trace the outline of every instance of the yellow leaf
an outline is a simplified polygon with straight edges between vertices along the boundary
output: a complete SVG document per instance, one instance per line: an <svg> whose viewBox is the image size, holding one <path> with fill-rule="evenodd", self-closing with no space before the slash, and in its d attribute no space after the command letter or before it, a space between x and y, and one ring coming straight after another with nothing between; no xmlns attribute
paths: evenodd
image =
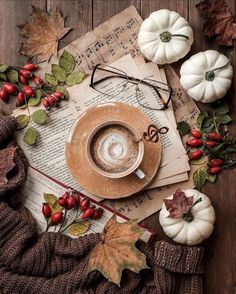
<svg viewBox="0 0 236 294"><path fill-rule="evenodd" d="M37 56L39 62L45 61L50 59L53 53L57 57L58 41L72 28L64 28L64 20L61 15L58 6L54 13L50 14L43 10L35 8L33 10L31 23L27 22L19 26L22 35L28 39L23 44L21 48L21 54L31 57Z"/></svg>
<svg viewBox="0 0 236 294"><path fill-rule="evenodd" d="M88 230L90 227L90 222L86 221L84 221L77 223L73 224L69 227L67 231L70 235L74 236L78 236L83 234L88 231Z"/></svg>
<svg viewBox="0 0 236 294"><path fill-rule="evenodd" d="M146 261L146 256L138 250L135 246L136 242L145 231L143 228L139 227L136 220L132 220L122 223L117 222L114 215L107 223L105 227L101 236L101 241L92 251L89 259L88 268L88 272L95 270L97 270L101 272L105 278L119 286L123 269L127 268L137 273L142 269L147 268Z"/></svg>
<svg viewBox="0 0 236 294"><path fill-rule="evenodd" d="M44 199L46 203L48 203L51 208L52 208L54 204L57 200L57 197L55 195L51 194L44 193Z"/></svg>
<svg viewBox="0 0 236 294"><path fill-rule="evenodd" d="M58 204L58 200L57 200L51 205L52 204L48 205L51 207L52 211L52 213L59 212L57 211L62 211L63 209L63 207Z"/></svg>

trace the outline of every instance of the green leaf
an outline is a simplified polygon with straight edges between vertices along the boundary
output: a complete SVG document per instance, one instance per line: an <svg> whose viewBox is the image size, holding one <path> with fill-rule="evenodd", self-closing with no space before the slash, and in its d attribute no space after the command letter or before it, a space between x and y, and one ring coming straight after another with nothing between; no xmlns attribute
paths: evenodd
<svg viewBox="0 0 236 294"><path fill-rule="evenodd" d="M212 175L208 173L207 172L206 180L211 183L214 183L217 177L217 175Z"/></svg>
<svg viewBox="0 0 236 294"><path fill-rule="evenodd" d="M219 114L227 114L229 111L229 106L227 102L225 101L223 102L218 106L216 108L216 113Z"/></svg>
<svg viewBox="0 0 236 294"><path fill-rule="evenodd" d="M74 72L67 76L66 83L67 85L72 86L78 84L82 81L85 76L86 75L82 72L77 72L79 71L75 72Z"/></svg>
<svg viewBox="0 0 236 294"><path fill-rule="evenodd" d="M202 123L202 129L204 129L208 127L213 123L213 119L209 117L208 118L204 118L203 122Z"/></svg>
<svg viewBox="0 0 236 294"><path fill-rule="evenodd" d="M215 118L216 122L220 124L227 124L232 121L231 117L230 116L226 114L221 114L223 115L217 115Z"/></svg>
<svg viewBox="0 0 236 294"><path fill-rule="evenodd" d="M184 121L180 121L182 122L178 122L177 125L177 129L182 136L186 135L190 133L191 129L190 125L186 122Z"/></svg>
<svg viewBox="0 0 236 294"><path fill-rule="evenodd" d="M0 71L1 73L5 72L8 68L8 66L6 65L0 64Z"/></svg>
<svg viewBox="0 0 236 294"><path fill-rule="evenodd" d="M63 207L58 204L58 200L56 200L52 205L48 205L51 207L52 211L52 213L59 212L57 211L62 211L63 209Z"/></svg>
<svg viewBox="0 0 236 294"><path fill-rule="evenodd" d="M59 65L55 64L52 64L52 70L51 70L54 77L60 82L65 82L66 80L67 75L66 74L65 70Z"/></svg>
<svg viewBox="0 0 236 294"><path fill-rule="evenodd" d="M194 183L197 188L197 189L201 189L205 184L207 176L207 171L206 166L202 167L201 167L195 171L193 175L193 179Z"/></svg>
<svg viewBox="0 0 236 294"><path fill-rule="evenodd" d="M207 163L207 157L202 157L196 160L192 160L191 159L190 164L195 165L201 165L205 163Z"/></svg>
<svg viewBox="0 0 236 294"><path fill-rule="evenodd" d="M36 110L33 114L32 112L31 118L32 116L32 121L36 123L36 124L43 125L46 123L47 119L47 115L46 110L42 109L38 109L40 110Z"/></svg>
<svg viewBox="0 0 236 294"><path fill-rule="evenodd" d="M28 125L29 121L29 116L24 114L20 114L22 115L18 115L16 118L17 124L17 130L20 130L24 128Z"/></svg>
<svg viewBox="0 0 236 294"><path fill-rule="evenodd" d="M203 111L201 112L200 112L197 118L197 122L195 123L197 123L197 127L200 129L201 129L203 121L203 120L209 116L207 111Z"/></svg>
<svg viewBox="0 0 236 294"><path fill-rule="evenodd" d="M205 133L208 133L212 131L213 130L215 126L214 127L214 123L211 124L207 127L203 129L205 130L201 130Z"/></svg>
<svg viewBox="0 0 236 294"><path fill-rule="evenodd" d="M236 147L232 147L230 146L226 148L225 147L225 151L229 153L233 153L236 152Z"/></svg>
<svg viewBox="0 0 236 294"><path fill-rule="evenodd" d="M33 145L35 144L37 139L37 134L38 136L36 129L32 127L29 127L24 135L23 140L27 145Z"/></svg>
<svg viewBox="0 0 236 294"><path fill-rule="evenodd" d="M6 72L7 78L10 82L14 83L18 82L18 76L19 76L17 71L13 69L10 70Z"/></svg>
<svg viewBox="0 0 236 294"><path fill-rule="evenodd" d="M74 236L79 236L83 234L88 231L88 230L90 227L90 222L86 221L84 221L74 224L73 224L68 228L67 232L71 235Z"/></svg>
<svg viewBox="0 0 236 294"><path fill-rule="evenodd" d="M1 73L0 71L0 80L7 81L7 77L5 73Z"/></svg>
<svg viewBox="0 0 236 294"><path fill-rule="evenodd" d="M58 80L52 75L48 73L45 74L45 79L48 84L56 86L57 84L58 86Z"/></svg>
<svg viewBox="0 0 236 294"><path fill-rule="evenodd" d="M75 66L75 60L74 56L65 50L64 50L63 54L60 56L59 60L59 64L65 71L67 75L71 73L74 70Z"/></svg>
<svg viewBox="0 0 236 294"><path fill-rule="evenodd" d="M57 86L56 91L59 92L63 93L64 95L63 100L68 100L69 98L69 94L67 90L64 86Z"/></svg>
<svg viewBox="0 0 236 294"><path fill-rule="evenodd" d="M40 89L37 89L35 92L35 97L31 97L28 101L28 105L30 106L34 106L38 105L41 101L42 95L42 93Z"/></svg>
<svg viewBox="0 0 236 294"><path fill-rule="evenodd" d="M43 197L44 197L45 202L49 204L50 208L52 209L53 206L55 202L57 202L58 199L57 198L55 195L48 193L44 193Z"/></svg>

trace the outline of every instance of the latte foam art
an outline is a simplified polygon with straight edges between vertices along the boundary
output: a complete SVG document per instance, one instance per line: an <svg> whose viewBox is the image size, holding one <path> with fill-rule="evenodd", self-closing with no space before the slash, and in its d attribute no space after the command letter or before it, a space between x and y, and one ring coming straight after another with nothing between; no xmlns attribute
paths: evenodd
<svg viewBox="0 0 236 294"><path fill-rule="evenodd" d="M115 125L113 126L105 127L96 135L92 141L92 156L95 164L105 171L112 172L121 172L126 170L133 165L137 158L138 154L138 145L135 141L134 136L131 131L124 127L119 125Z"/></svg>

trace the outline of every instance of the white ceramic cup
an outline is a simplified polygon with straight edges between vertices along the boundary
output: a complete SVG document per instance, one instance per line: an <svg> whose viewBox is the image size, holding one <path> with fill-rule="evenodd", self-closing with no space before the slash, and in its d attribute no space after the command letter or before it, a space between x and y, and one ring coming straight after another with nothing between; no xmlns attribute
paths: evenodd
<svg viewBox="0 0 236 294"><path fill-rule="evenodd" d="M134 174L139 178L141 179L145 178L145 174L144 173L139 167L142 161L144 154L144 145L143 140L139 133L130 125L125 122L116 120L117 121L111 121L102 123L95 128L90 134L88 137L86 147L86 156L92 168L98 173L108 178L122 178L127 176L133 173ZM114 126L112 125L116 125L124 127L127 129L134 135L135 141L138 145L138 154L135 161L134 162L129 168L121 172L109 172L102 169L97 165L93 159L91 152L91 144L94 137L102 128L110 126Z"/></svg>

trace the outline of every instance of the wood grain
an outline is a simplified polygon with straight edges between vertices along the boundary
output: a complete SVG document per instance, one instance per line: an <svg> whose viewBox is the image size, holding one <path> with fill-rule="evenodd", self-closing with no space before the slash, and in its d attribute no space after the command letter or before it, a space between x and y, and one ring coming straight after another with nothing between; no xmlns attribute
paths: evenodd
<svg viewBox="0 0 236 294"><path fill-rule="evenodd" d="M8 0L0 0L0 27L1 33L0 38L1 42L0 59L0 63L22 65L27 59L18 53L22 39L16 26L29 19L31 11L31 4L44 8L45 7L49 11L54 10L58 5L63 16L67 16L66 25L74 29L60 42L60 48L64 46L88 31L97 26L115 14L126 8L131 4L135 6L143 18L148 17L152 11L164 8L176 11L188 19L194 31L195 40L191 50L185 58L174 64L174 68L178 71L183 61L187 59L192 54L209 49L215 49L228 55L231 49L227 49L222 47L217 46L214 39L210 40L202 34L202 20L195 6L201 0L107 0ZM236 294L236 240L235 236L236 220L235 216L236 206L235 193L236 195L236 169L225 171L219 175L217 182L213 185L208 183L202 191L210 197L215 208L217 217L215 229L212 237L203 244L206 250L205 258L206 264L205 289L204 293L209 294ZM236 75L234 75L232 86L226 97L230 103L231 109L231 115L234 121L229 127L230 134L236 138L236 99L235 95ZM144 221L146 226L157 231L158 235L157 239L164 239L170 241L165 235L160 226L158 218L159 214L157 213ZM236 5L235 0L226 0L227 3L233 13L236 14ZM14 106L14 101L8 107L0 100L0 109L9 112ZM236 53L232 61L232 65L236 68ZM199 107L209 109L209 106L199 105Z"/></svg>

